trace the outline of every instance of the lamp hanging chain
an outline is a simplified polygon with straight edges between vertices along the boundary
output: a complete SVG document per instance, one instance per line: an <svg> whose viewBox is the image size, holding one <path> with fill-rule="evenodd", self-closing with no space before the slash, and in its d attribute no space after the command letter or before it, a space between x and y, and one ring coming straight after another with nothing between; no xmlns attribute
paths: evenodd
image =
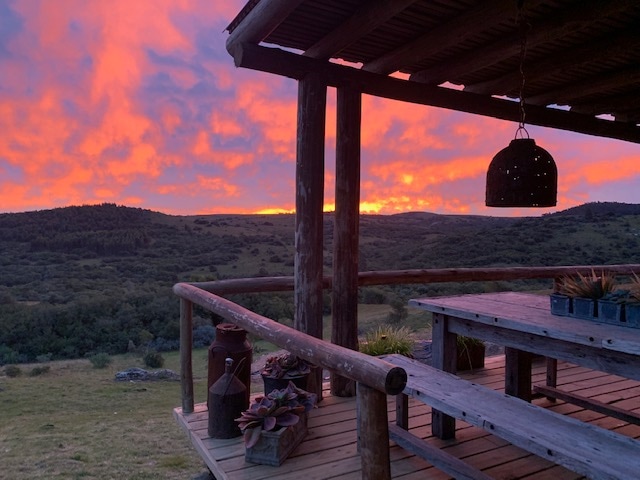
<svg viewBox="0 0 640 480"><path fill-rule="evenodd" d="M524 62L526 54L527 44L527 33L531 26L525 19L522 12L522 8L524 1L518 1L518 9L516 22L520 30L521 38L520 48L519 71L521 79L519 94L519 107L520 119L518 128L516 131L515 137L517 138L520 132L521 138L529 138L529 134L525 126L525 121L526 115L525 108L524 93L525 83Z"/></svg>

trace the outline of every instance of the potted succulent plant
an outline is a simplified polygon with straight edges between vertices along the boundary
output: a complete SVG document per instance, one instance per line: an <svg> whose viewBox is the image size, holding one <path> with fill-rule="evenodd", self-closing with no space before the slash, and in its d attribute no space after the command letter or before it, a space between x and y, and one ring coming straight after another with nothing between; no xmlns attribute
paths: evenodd
<svg viewBox="0 0 640 480"><path fill-rule="evenodd" d="M288 352L268 357L260 373L263 379L265 393L280 389L286 388L290 381L303 390L307 387L307 379L313 365L301 358Z"/></svg>
<svg viewBox="0 0 640 480"><path fill-rule="evenodd" d="M256 397L246 411L242 412L242 416L236 419L243 434L246 449L245 457L248 462L279 466L302 440L307 432L307 412L316 406L317 396L301 389L290 381L285 389L275 390L266 395Z"/></svg>
<svg viewBox="0 0 640 480"><path fill-rule="evenodd" d="M633 273L632 281L628 297L625 302L625 321L627 326L640 328L640 278L637 274Z"/></svg>
<svg viewBox="0 0 640 480"><path fill-rule="evenodd" d="M629 290L619 290L619 289L604 294L597 302L598 320L606 323L619 324L625 321L625 314L624 305L628 302L630 294Z"/></svg>
<svg viewBox="0 0 640 480"><path fill-rule="evenodd" d="M593 269L590 275L585 276L578 272L575 276L564 276L560 281L558 292L572 298L573 304L573 310L572 315L577 318L592 319L596 317L597 313L597 301L602 298L605 294L611 293L615 287L615 276L602 271L599 277Z"/></svg>

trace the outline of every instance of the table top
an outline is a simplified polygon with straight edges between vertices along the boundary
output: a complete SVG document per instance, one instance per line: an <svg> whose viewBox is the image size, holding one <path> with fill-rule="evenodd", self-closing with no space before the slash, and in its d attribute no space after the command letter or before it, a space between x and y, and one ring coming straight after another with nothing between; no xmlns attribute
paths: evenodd
<svg viewBox="0 0 640 480"><path fill-rule="evenodd" d="M550 311L550 300L548 295L538 295L515 292L501 292L497 293L462 295L446 297L429 297L410 300L408 304L425 310L492 326L556 339L578 344L636 355L640 355L640 329L606 324L588 320L552 315Z"/></svg>

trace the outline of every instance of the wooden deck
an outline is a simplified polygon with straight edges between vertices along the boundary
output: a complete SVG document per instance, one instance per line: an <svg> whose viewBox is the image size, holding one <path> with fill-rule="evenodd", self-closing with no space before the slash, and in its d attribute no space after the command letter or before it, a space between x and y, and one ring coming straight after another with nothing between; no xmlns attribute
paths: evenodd
<svg viewBox="0 0 640 480"><path fill-rule="evenodd" d="M334 397L327 393L319 408L311 412L309 420L309 435L280 468L245 463L242 439L221 440L208 438L206 405L200 403L193 414L183 415L180 408L174 409L174 417L187 434L195 448L218 480L229 479L340 479L361 479L359 458L356 445L355 399ZM444 441L431 437L431 421L430 408L414 401L410 410L410 424L412 432L498 479L546 479L553 480L576 479L583 477L531 454L481 430L457 421L457 439ZM640 413L640 382L559 362L558 371L558 387L571 392L625 409ZM393 478L430 480L450 478L425 461L392 444L390 452ZM629 436L640 438L640 427L560 401L554 403L541 397L534 403ZM502 389L504 382L504 356L488 357L484 369L461 376L489 388ZM535 361L534 366L533 384L543 384L545 376L544 361ZM395 404L390 396L389 417L392 422L395 418Z"/></svg>

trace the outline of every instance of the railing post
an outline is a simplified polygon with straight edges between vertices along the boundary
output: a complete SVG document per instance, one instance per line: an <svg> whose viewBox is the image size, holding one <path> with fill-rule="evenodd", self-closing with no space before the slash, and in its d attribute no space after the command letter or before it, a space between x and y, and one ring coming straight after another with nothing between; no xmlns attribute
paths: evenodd
<svg viewBox="0 0 640 480"><path fill-rule="evenodd" d="M387 398L386 394L362 383L357 383L357 423L359 452L361 457L362 480L391 480L389 444L389 433L387 409Z"/></svg>
<svg viewBox="0 0 640 480"><path fill-rule="evenodd" d="M193 305L191 301L181 298L180 301L180 351L182 408L183 413L192 413L194 410L194 391L193 380L192 357L193 333L192 325Z"/></svg>

